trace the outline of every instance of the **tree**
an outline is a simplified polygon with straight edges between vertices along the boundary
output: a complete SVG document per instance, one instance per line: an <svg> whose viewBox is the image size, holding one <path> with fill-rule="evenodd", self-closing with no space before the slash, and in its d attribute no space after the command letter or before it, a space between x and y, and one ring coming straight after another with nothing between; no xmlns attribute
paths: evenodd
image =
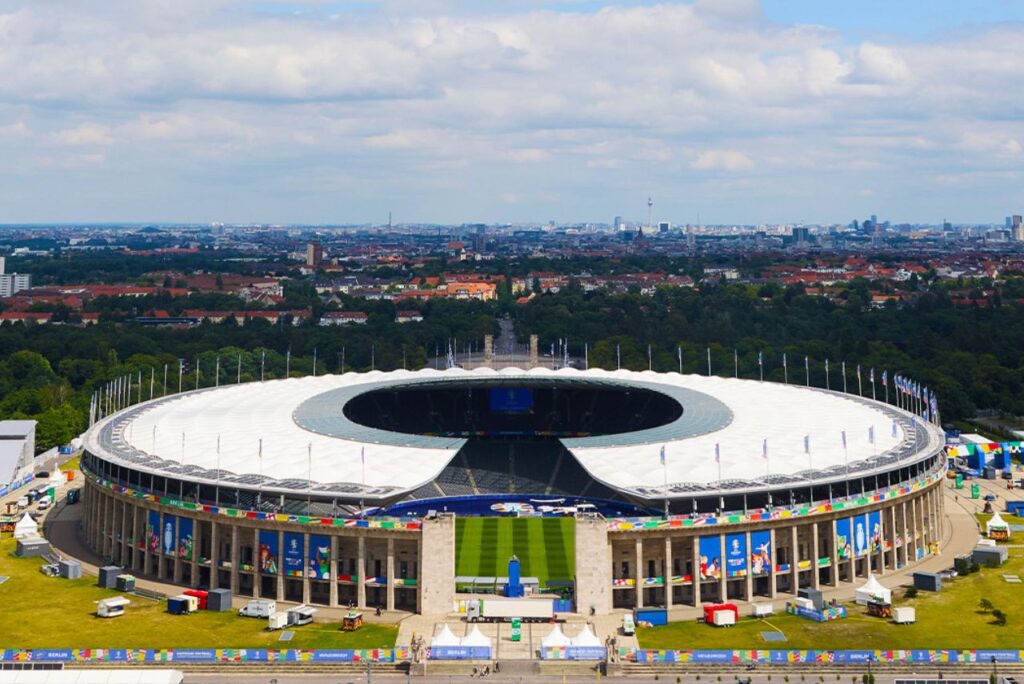
<svg viewBox="0 0 1024 684"><path fill-rule="evenodd" d="M983 612L988 613L994 611L994 606L991 601L987 598L984 597L979 600L979 609Z"/></svg>

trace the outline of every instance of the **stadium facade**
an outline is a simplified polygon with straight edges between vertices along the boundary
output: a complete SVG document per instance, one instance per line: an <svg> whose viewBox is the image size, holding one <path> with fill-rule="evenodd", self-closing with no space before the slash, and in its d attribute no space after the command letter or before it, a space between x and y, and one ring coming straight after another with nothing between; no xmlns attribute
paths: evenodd
<svg viewBox="0 0 1024 684"><path fill-rule="evenodd" d="M576 610L604 613L618 607L694 605L717 600L753 600L793 594L801 587L834 587L902 569L937 551L942 535L943 433L937 426L885 402L802 386L671 373L535 368L374 372L268 381L186 392L128 406L94 423L84 438L86 541L96 552L140 574L187 586L230 587L236 594L327 605L379 606L434 614L450 612L456 597L457 516L574 515Z"/></svg>

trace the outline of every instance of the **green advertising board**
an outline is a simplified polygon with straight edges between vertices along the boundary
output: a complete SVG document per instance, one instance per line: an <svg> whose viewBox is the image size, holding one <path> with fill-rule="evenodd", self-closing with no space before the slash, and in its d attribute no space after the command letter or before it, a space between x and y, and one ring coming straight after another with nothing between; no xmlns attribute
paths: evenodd
<svg viewBox="0 0 1024 684"><path fill-rule="evenodd" d="M511 639L513 642L517 642L521 641L522 631L522 624L520 618L513 618L511 621Z"/></svg>
<svg viewBox="0 0 1024 684"><path fill-rule="evenodd" d="M971 488L971 498L976 499L980 498L980 489L978 483L972 483Z"/></svg>

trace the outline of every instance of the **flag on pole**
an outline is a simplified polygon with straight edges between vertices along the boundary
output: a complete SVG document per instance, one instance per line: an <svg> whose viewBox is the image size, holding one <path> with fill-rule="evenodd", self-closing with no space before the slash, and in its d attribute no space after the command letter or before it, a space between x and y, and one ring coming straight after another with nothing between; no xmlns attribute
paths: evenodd
<svg viewBox="0 0 1024 684"><path fill-rule="evenodd" d="M715 447L715 459L716 463L721 463L720 454L720 447L719 443L716 442Z"/></svg>
<svg viewBox="0 0 1024 684"><path fill-rule="evenodd" d="M891 431L891 435L894 439L895 438L897 437L898 431L897 421L893 419L892 424Z"/></svg>
<svg viewBox="0 0 1024 684"><path fill-rule="evenodd" d="M768 445L767 438L763 438L762 451L762 457L765 459L769 458L768 457Z"/></svg>
<svg viewBox="0 0 1024 684"><path fill-rule="evenodd" d="M881 377L881 382L884 388L888 386L888 375L887 371L883 371Z"/></svg>
<svg viewBox="0 0 1024 684"><path fill-rule="evenodd" d="M875 381L875 369L872 367L869 372L869 382L874 383Z"/></svg>
<svg viewBox="0 0 1024 684"><path fill-rule="evenodd" d="M874 426L869 426L868 435L869 441L873 446L875 443L875 431Z"/></svg>
<svg viewBox="0 0 1024 684"><path fill-rule="evenodd" d="M847 439L845 430L841 431L841 439L843 447L845 450L847 447Z"/></svg>
<svg viewBox="0 0 1024 684"><path fill-rule="evenodd" d="M365 466L365 446L364 446L362 447L361 448L361 464Z"/></svg>
<svg viewBox="0 0 1024 684"><path fill-rule="evenodd" d="M810 452L810 446L809 435L805 435L803 439L805 453L809 454Z"/></svg>
<svg viewBox="0 0 1024 684"><path fill-rule="evenodd" d="M759 366L763 366L763 354L760 350L758 353L758 364Z"/></svg>
<svg viewBox="0 0 1024 684"><path fill-rule="evenodd" d="M664 466L666 463L666 452L665 447L663 444L660 449L659 456L660 464Z"/></svg>
<svg viewBox="0 0 1024 684"><path fill-rule="evenodd" d="M785 351L782 356L782 364L785 369L787 366L787 359Z"/></svg>
<svg viewBox="0 0 1024 684"><path fill-rule="evenodd" d="M258 457L262 459L262 454L263 442L262 438L259 438L258 445Z"/></svg>

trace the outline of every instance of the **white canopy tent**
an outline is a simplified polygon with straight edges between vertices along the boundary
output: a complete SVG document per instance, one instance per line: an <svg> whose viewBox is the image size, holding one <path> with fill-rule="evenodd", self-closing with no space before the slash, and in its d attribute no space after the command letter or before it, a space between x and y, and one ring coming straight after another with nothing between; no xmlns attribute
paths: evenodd
<svg viewBox="0 0 1024 684"><path fill-rule="evenodd" d="M66 483L66 477L63 471L58 469L53 471L49 479L48 484L51 487L58 489L62 488Z"/></svg>
<svg viewBox="0 0 1024 684"><path fill-rule="evenodd" d="M461 641L451 630L446 623L439 632L431 639L431 647L452 647L461 645Z"/></svg>
<svg viewBox="0 0 1024 684"><path fill-rule="evenodd" d="M998 512L996 512L991 519L986 522L986 536L991 536L993 530L998 530L1005 533L1008 537L1010 533L1009 525L1002 519Z"/></svg>
<svg viewBox="0 0 1024 684"><path fill-rule="evenodd" d="M38 525L27 512L15 526L13 534L15 539L22 539L30 537L38 536Z"/></svg>
<svg viewBox="0 0 1024 684"><path fill-rule="evenodd" d="M492 648L492 640L481 632L479 626L474 625L473 630L467 635L461 639L461 646L470 647L483 647Z"/></svg>
<svg viewBox="0 0 1024 684"><path fill-rule="evenodd" d="M577 647L599 647L603 645L591 629L589 625L585 625L576 636L571 638L571 645Z"/></svg>
<svg viewBox="0 0 1024 684"><path fill-rule="evenodd" d="M543 648L564 647L572 646L572 641L563 633L559 625L555 624L552 630L543 638L541 643Z"/></svg>
<svg viewBox="0 0 1024 684"><path fill-rule="evenodd" d="M870 575L866 583L860 587L855 592L855 600L858 605L865 605L872 601L880 601L884 603L891 603L892 598L892 594L891 590L885 587L876 579L874 575Z"/></svg>

